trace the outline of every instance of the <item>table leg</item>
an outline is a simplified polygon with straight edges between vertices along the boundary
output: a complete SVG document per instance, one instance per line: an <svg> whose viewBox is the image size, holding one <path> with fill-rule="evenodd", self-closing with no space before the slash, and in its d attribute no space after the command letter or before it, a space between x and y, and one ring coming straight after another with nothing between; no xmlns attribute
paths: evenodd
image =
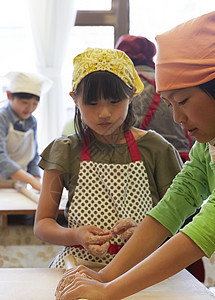
<svg viewBox="0 0 215 300"><path fill-rule="evenodd" d="M1 214L0 217L0 227L3 228L7 227L7 215L3 214Z"/></svg>

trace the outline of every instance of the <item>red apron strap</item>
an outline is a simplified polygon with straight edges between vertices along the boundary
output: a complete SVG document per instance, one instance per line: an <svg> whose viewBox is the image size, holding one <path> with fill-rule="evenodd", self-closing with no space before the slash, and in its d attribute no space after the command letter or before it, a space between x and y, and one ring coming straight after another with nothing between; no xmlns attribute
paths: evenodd
<svg viewBox="0 0 215 300"><path fill-rule="evenodd" d="M152 85L156 88L155 80L149 78L143 75L142 73L138 73L139 77L145 79L146 80Z"/></svg>
<svg viewBox="0 0 215 300"><path fill-rule="evenodd" d="M160 96L159 94L155 92L155 93L152 100L150 105L146 113L140 126L140 129L146 130L150 123L154 115L161 100ZM144 76L143 74L139 73L138 72L139 77L141 77L148 81L151 84L156 88L155 81L151 79Z"/></svg>
<svg viewBox="0 0 215 300"><path fill-rule="evenodd" d="M189 142L190 150L192 148L193 144L191 137L188 135L187 131L185 131L185 134Z"/></svg>
<svg viewBox="0 0 215 300"><path fill-rule="evenodd" d="M107 253L112 254L117 254L119 251L123 246L123 245L114 244L110 244L109 248L108 249ZM84 249L84 247L80 245L74 245L71 247L82 249ZM100 243L99 245L101 245Z"/></svg>
<svg viewBox="0 0 215 300"><path fill-rule="evenodd" d="M133 162L136 161L141 161L141 157L139 151L136 141L131 131L125 133L126 140L129 148L131 157Z"/></svg>
<svg viewBox="0 0 215 300"><path fill-rule="evenodd" d="M160 96L159 94L155 92L154 96L150 105L142 122L140 126L140 129L146 130L150 123L154 115L161 100ZM181 157L183 162L189 160L189 151L179 151L179 153ZM144 76L143 74L139 73L138 74L141 79L141 77L143 78L153 85L155 88L156 90L156 86L155 81ZM192 148L193 144L191 137L189 136L187 132L185 132L185 134L189 142L189 145L190 149Z"/></svg>
<svg viewBox="0 0 215 300"><path fill-rule="evenodd" d="M125 133L126 140L129 148L132 160L133 161L141 161L141 158L137 144L131 131ZM86 136L86 144L84 141L82 142L81 155L81 161L89 161L91 160L90 149L90 139L88 133Z"/></svg>
<svg viewBox="0 0 215 300"><path fill-rule="evenodd" d="M91 160L90 147L90 139L89 134L86 134L85 139L86 137L86 144L84 140L82 141L81 156L81 161L89 161Z"/></svg>
<svg viewBox="0 0 215 300"><path fill-rule="evenodd" d="M189 151L179 151L179 153L181 157L183 162L185 162L189 160L190 160L189 155ZM192 148L193 144L191 137L188 135L187 131L185 131L185 134L189 142L189 145L190 149Z"/></svg>

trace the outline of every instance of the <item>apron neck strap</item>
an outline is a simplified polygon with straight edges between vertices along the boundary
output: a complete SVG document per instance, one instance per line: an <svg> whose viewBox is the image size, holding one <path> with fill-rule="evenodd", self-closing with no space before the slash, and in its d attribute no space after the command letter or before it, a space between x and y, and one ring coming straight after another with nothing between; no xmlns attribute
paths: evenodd
<svg viewBox="0 0 215 300"><path fill-rule="evenodd" d="M125 135L128 147L129 147L130 154L133 162L136 161L141 161L141 157L139 151L136 141L131 131L127 132L125 132ZM91 160L90 145L90 139L89 134L86 134L86 144L84 141L82 142L81 155L81 161L89 161Z"/></svg>
<svg viewBox="0 0 215 300"><path fill-rule="evenodd" d="M136 161L141 161L141 157L139 151L136 141L131 131L127 131L129 132L125 132L125 135L126 139L130 152L131 157L133 162Z"/></svg>
<svg viewBox="0 0 215 300"><path fill-rule="evenodd" d="M86 133L85 136L85 140L86 141L82 140L81 157L81 161L89 161L91 160L90 145L90 140L89 133Z"/></svg>

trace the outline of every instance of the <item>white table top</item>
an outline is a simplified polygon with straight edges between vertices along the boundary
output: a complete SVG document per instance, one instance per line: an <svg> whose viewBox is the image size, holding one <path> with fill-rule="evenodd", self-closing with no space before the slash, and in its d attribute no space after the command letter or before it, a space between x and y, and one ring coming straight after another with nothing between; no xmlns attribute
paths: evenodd
<svg viewBox="0 0 215 300"><path fill-rule="evenodd" d="M54 294L58 283L61 278L63 273L63 269L39 269L34 268L12 269L8 269L0 268L0 300L54 300L55 298ZM142 300L140 299L149 300L215 300L215 298L211 292L201 283L196 279L187 271L184 270L179 273L162 282L144 290L132 296L125 298L129 300Z"/></svg>
<svg viewBox="0 0 215 300"><path fill-rule="evenodd" d="M1 188L0 191L0 213L6 212L9 213L17 211L23 211L24 213L28 213L35 212L37 207L37 203L32 200L16 190L17 189L7 188ZM60 210L64 210L65 206L65 201L61 201L60 208ZM38 198L39 200L39 196L38 194Z"/></svg>
<svg viewBox="0 0 215 300"><path fill-rule="evenodd" d="M10 215L26 215L35 214L37 208L37 204L39 200L39 194L26 190L24 191L26 194L21 193L23 192L18 192L16 189L12 188L0 188L0 227L5 228L8 224L7 220L7 216ZM67 196L64 192L64 194L62 197L61 202L59 208L59 214L63 214L67 201ZM29 193L30 195L32 197L29 197ZM28 196L25 195L27 194Z"/></svg>

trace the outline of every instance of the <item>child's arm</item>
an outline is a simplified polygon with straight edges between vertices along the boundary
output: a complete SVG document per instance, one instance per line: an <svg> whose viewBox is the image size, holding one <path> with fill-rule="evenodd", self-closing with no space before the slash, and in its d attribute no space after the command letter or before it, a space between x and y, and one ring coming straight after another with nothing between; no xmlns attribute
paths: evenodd
<svg viewBox="0 0 215 300"><path fill-rule="evenodd" d="M17 171L10 175L11 178L18 181L29 184L35 189L39 191L41 190L41 184L39 178L40 177L35 177L33 176L29 173L21 169L17 170Z"/></svg>
<svg viewBox="0 0 215 300"><path fill-rule="evenodd" d="M28 164L27 168L27 172L31 174L36 177L40 177L40 169L38 165L38 163L40 160L40 156L38 152L38 148L37 133L37 122L35 118L35 125L32 129L34 130L34 134L35 148L35 153L34 157Z"/></svg>
<svg viewBox="0 0 215 300"><path fill-rule="evenodd" d="M56 217L57 219L59 205L61 198L62 192L64 185L63 178L61 172L57 170L45 170L44 172L42 188L39 202L36 214L35 221L34 229L35 235L39 237L42 240L54 244L66 246L78 245L82 245L85 249L89 251L89 247L94 244L97 244L94 239L95 235L104 233L102 230L94 226L81 226L77 228L67 228L60 225L56 222ZM108 234L100 237L100 242L104 243L112 238L112 234Z"/></svg>
<svg viewBox="0 0 215 300"><path fill-rule="evenodd" d="M56 244L62 244L60 237L61 232L64 232L64 228L56 223L56 219L58 214L58 210L63 189L63 181L62 176L60 171L54 170L45 170L44 173L41 193L39 202L35 218L34 232L41 240Z"/></svg>

